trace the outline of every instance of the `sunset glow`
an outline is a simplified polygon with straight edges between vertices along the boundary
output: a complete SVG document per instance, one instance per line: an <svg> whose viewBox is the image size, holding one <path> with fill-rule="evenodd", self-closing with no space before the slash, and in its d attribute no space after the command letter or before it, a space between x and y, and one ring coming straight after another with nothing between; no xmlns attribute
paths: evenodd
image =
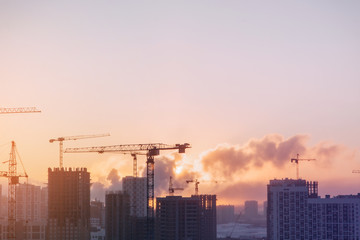
<svg viewBox="0 0 360 240"><path fill-rule="evenodd" d="M273 178L295 178L295 166L289 161L299 153L303 157L316 158L315 162L303 162L299 165L300 177L321 182L321 194L358 193L359 174L352 174L352 169L360 169L359 149L360 95L360 69L357 65L360 59L359 3L353 0L345 4L335 1L262 2L242 1L219 2L215 1L178 3L162 1L155 3L120 2L116 3L89 2L85 4L66 2L24 2L20 4L8 1L0 3L0 29L2 35L0 48L1 106L7 107L35 106L43 112L35 114L3 114L0 118L0 162L8 160L11 140L15 140L31 182L46 185L48 167L59 167L59 145L49 143L49 138L110 132L111 136L104 138L84 139L77 141L64 141L64 147L101 146L134 143L192 143L184 156L167 150L155 157L155 192L161 196L167 195L169 175L174 176L174 185L185 188L182 194L188 196L194 193L194 185L185 183L189 179L200 179L199 192L217 194L219 201L238 205L249 199L266 200L266 183ZM104 191L113 186L121 186L122 177L133 175L132 156L120 154L72 154L64 153L64 167L87 167L95 187L91 198L98 197L95 190ZM138 171L140 176L146 176L146 156L138 156ZM205 183L216 180L225 180L220 184Z"/></svg>

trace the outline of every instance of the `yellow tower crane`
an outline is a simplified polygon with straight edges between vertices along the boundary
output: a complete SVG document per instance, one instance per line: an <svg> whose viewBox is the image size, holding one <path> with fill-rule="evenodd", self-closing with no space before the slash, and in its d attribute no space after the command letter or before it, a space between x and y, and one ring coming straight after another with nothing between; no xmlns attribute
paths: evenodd
<svg viewBox="0 0 360 240"><path fill-rule="evenodd" d="M0 177L4 177L8 178L8 235L7 239L12 239L10 240L16 239L16 230L15 226L16 222L16 186L19 182L19 178L22 177L28 178L28 176L26 172L22 162L17 151L15 142L13 141L12 140L12 145L10 153L10 157L8 161L2 162L4 163L8 162L8 171L0 171ZM18 156L22 165L24 172L23 174L17 174L17 166L16 155Z"/></svg>
<svg viewBox="0 0 360 240"><path fill-rule="evenodd" d="M21 175L17 175L17 171L16 154L17 152L15 143L13 140L10 155L8 172L4 171L0 171L0 177L7 177L9 182L8 193L8 234L7 239L12 240L16 239L16 230L15 226L16 222L16 185L19 181L19 177L26 177L27 179L27 174ZM35 107L18 107L16 108L0 108L0 114L24 113L38 113L42 112Z"/></svg>
<svg viewBox="0 0 360 240"><path fill-rule="evenodd" d="M106 134L101 134L87 135L69 136L63 137L59 137L54 139L50 139L49 142L52 143L55 141L59 141L59 151L60 157L59 162L60 168L63 168L63 141L72 140L84 139L88 138L92 138L103 137L110 136L110 134L108 133Z"/></svg>

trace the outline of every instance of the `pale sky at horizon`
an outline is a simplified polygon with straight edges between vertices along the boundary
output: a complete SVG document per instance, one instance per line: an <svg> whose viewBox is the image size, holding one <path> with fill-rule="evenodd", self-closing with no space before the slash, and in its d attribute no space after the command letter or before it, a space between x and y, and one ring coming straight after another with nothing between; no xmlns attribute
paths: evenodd
<svg viewBox="0 0 360 240"><path fill-rule="evenodd" d="M171 144L189 142L194 146L186 155L190 162L200 158L199 154L221 144L244 145L251 139L260 139L270 134L278 134L287 139L299 134L309 136L308 147L326 141L341 145L353 154L350 164L344 159L336 159L334 165L340 166L346 183L360 178L351 173L353 167L360 166L359 152L360 120L360 66L360 1L199 1L181 2L157 1L153 2L139 1L110 2L90 1L0 1L0 8L0 107L35 106L42 110L42 114L0 115L0 161L7 161L9 148L2 145L14 139L31 179L38 182L46 182L48 167L58 167L58 143L47 143L50 138L85 134L110 133L112 137L65 142L65 147L109 145L133 143L163 142ZM65 155L65 166L87 166L92 170L112 156L84 155ZM304 177L326 181L327 177L325 171L318 176L304 174ZM292 165L288 172L295 172Z"/></svg>

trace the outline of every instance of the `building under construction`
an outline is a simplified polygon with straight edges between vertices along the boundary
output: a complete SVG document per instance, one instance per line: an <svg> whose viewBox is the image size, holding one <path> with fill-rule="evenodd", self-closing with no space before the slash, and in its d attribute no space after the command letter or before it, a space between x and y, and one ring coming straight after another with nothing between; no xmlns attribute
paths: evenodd
<svg viewBox="0 0 360 240"><path fill-rule="evenodd" d="M54 168L53 170L49 167L48 172L48 240L57 240L61 239L72 240L88 240L90 237L90 174L86 168L67 169L61 168Z"/></svg>

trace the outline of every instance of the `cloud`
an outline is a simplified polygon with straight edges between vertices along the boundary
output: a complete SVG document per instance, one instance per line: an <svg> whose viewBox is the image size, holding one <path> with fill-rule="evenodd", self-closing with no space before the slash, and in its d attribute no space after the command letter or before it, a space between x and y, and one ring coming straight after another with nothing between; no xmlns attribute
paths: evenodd
<svg viewBox="0 0 360 240"><path fill-rule="evenodd" d="M163 196L168 194L169 180L170 176L174 177L173 178L173 187L187 188L186 180L196 178L197 174L191 170L191 166L182 163L182 157L184 156L178 153L172 153L174 154L159 157L155 159L155 196ZM182 169L181 173L175 174L176 167L181 164ZM146 170L145 173L146 176Z"/></svg>
<svg viewBox="0 0 360 240"><path fill-rule="evenodd" d="M280 135L276 134L268 135L261 139L253 139L244 145L227 145L223 144L218 146L214 149L204 152L201 156L201 161L204 171L210 173L213 177L218 178L218 177L230 179L237 175L246 173L251 170L264 168L264 164L269 163L277 169L282 169L285 164L289 162L291 158L296 157L296 153L310 158L316 158L319 163L328 162L347 151L347 150L344 146L327 142L322 142L310 147L306 146L309 137L305 135L296 135L287 139Z"/></svg>
<svg viewBox="0 0 360 240"><path fill-rule="evenodd" d="M107 188L103 183L99 182L95 182L91 184L91 199L97 199L104 202L106 190L107 191L118 191L122 189L122 183L121 178L117 170L113 168L109 173L107 176L106 180L107 180L111 183Z"/></svg>
<svg viewBox="0 0 360 240"><path fill-rule="evenodd" d="M119 173L118 175L118 170L117 170L113 168L109 173L107 177L107 180L111 182L111 184L108 188L109 190L114 191L121 190L122 188L121 179Z"/></svg>
<svg viewBox="0 0 360 240"><path fill-rule="evenodd" d="M91 184L91 200L96 199L104 202L105 198L105 195L106 189L105 185L99 182L95 182Z"/></svg>

